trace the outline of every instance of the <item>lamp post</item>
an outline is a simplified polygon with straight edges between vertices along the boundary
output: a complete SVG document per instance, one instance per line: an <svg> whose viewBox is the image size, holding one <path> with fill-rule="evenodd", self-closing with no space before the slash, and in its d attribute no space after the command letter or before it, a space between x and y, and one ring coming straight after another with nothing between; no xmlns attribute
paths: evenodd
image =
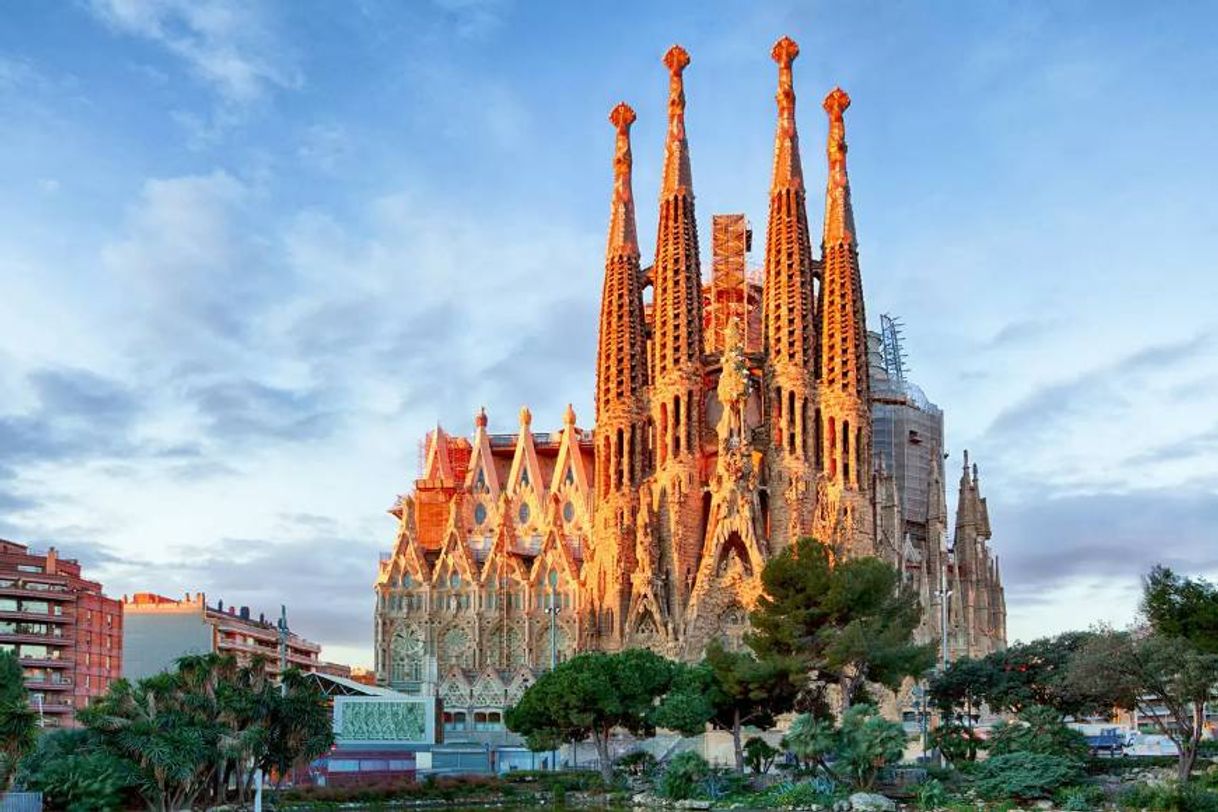
<svg viewBox="0 0 1218 812"><path fill-rule="evenodd" d="M941 661L940 665L941 671L946 672L949 659L949 643L948 639L949 615L948 611L949 599L954 592L947 587L947 570L944 566L940 571L940 587L934 594L940 598Z"/></svg>
<svg viewBox="0 0 1218 812"><path fill-rule="evenodd" d="M556 570L551 569L548 574L549 590L549 599L544 611L550 616L550 668L552 672L557 664L557 619L562 607L557 588L558 575ZM557 770L557 747L552 751L551 762L551 770Z"/></svg>

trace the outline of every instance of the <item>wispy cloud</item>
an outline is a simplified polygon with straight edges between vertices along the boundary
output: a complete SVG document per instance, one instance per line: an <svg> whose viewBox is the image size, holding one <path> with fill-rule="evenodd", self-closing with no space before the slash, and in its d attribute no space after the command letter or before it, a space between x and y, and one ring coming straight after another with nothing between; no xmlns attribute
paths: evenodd
<svg viewBox="0 0 1218 812"><path fill-rule="evenodd" d="M181 60L191 73L211 87L228 103L242 106L260 99L272 88L299 88L303 78L268 25L263 4L236 0L91 0L90 8L96 16L115 31L151 41Z"/></svg>

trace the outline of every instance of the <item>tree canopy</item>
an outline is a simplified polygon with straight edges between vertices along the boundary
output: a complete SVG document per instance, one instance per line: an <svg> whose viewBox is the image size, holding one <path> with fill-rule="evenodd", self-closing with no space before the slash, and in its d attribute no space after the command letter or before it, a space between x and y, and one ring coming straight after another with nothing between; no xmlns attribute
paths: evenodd
<svg viewBox="0 0 1218 812"><path fill-rule="evenodd" d="M913 633L919 623L921 608L917 595L905 586L898 570L878 558L851 558L834 562L827 547L807 536L770 559L762 573L764 592L750 616L753 632L745 639L760 659L793 658L824 681L834 682L841 688L844 707L860 697L866 683L873 682L895 690L905 677L920 675L934 663L934 646L913 644Z"/></svg>
<svg viewBox="0 0 1218 812"><path fill-rule="evenodd" d="M596 744L602 773L606 780L612 780L612 767L608 745L610 732L618 726L638 736L654 733L659 703L670 691L685 667L646 650L630 649L619 653L592 652L578 655L543 674L525 692L518 703L507 711L505 721L508 728L524 736L530 748L536 750L550 750L565 742L591 736ZM704 729L705 717L696 727L682 732L692 735ZM697 714L686 718L696 722Z"/></svg>
<svg viewBox="0 0 1218 812"><path fill-rule="evenodd" d="M7 788L17 764L21 757L33 748L37 729L37 716L31 708L20 662L12 652L0 651L0 791Z"/></svg>
<svg viewBox="0 0 1218 812"><path fill-rule="evenodd" d="M118 679L108 691L77 714L87 731L49 746L27 765L23 764L23 781L55 798L70 800L74 793L89 791L116 797L135 791L154 812L225 802L231 778L236 785L238 803L248 796L256 769L274 769L281 775L295 765L324 753L332 743L329 710L321 692L292 670L285 675L283 688L269 680L262 659L243 665L230 656L210 654L182 657L176 669L134 682Z"/></svg>
<svg viewBox="0 0 1218 812"><path fill-rule="evenodd" d="M1143 615L1158 634L1188 640L1199 652L1218 655L1218 587L1206 580L1185 578L1162 566L1155 566L1145 577L1142 604Z"/></svg>
<svg viewBox="0 0 1218 812"><path fill-rule="evenodd" d="M707 647L703 664L685 670L659 710L657 724L674 729L694 728L707 722L732 734L736 769L742 773L746 764L741 732L745 726L766 730L774 726L776 716L791 709L802 682L802 671L792 658L774 657L760 659L750 652L726 650L719 641L712 641Z"/></svg>
<svg viewBox="0 0 1218 812"><path fill-rule="evenodd" d="M1074 657L1095 635L1091 632L1067 632L1059 635L1017 644L979 659L963 658L951 664L946 671L935 675L930 684L930 698L943 712L951 714L958 709L970 715L984 703L994 711L1016 713L1033 706L1052 707L1061 716L1078 716L1106 711L1110 706L1107 696L1087 685L1068 679L1070 665Z"/></svg>

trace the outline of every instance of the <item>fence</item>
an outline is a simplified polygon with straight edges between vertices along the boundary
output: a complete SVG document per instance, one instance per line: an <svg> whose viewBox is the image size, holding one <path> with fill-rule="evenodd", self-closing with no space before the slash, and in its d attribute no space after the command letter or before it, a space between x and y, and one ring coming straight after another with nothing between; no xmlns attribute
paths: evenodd
<svg viewBox="0 0 1218 812"><path fill-rule="evenodd" d="M41 792L9 792L0 794L0 812L42 812L43 806L43 797Z"/></svg>

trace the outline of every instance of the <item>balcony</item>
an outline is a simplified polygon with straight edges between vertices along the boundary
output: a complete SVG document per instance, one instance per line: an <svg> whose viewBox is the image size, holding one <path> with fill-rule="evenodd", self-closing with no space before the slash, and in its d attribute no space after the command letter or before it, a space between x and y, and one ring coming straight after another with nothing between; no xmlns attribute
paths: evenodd
<svg viewBox="0 0 1218 812"><path fill-rule="evenodd" d="M70 669L74 667L74 661L69 658L60 658L56 659L48 658L32 658L22 657L18 660L23 667L39 667L62 668Z"/></svg>
<svg viewBox="0 0 1218 812"><path fill-rule="evenodd" d="M25 684L28 691L70 691L74 688L72 678L65 678L58 681L41 677L33 679L26 679Z"/></svg>

